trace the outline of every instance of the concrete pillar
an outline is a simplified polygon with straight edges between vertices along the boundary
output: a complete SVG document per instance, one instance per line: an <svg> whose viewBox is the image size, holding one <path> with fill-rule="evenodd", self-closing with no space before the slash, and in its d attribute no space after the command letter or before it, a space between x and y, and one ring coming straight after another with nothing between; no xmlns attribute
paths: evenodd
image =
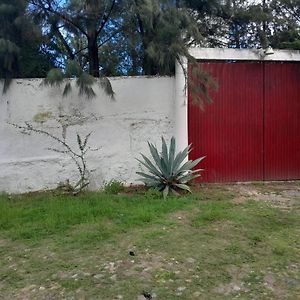
<svg viewBox="0 0 300 300"><path fill-rule="evenodd" d="M182 57L180 62L176 61L175 84L175 136L177 144L177 151L183 150L188 144L188 106L187 89L185 76L185 72L187 72L188 62L186 58ZM185 70L184 72L183 67Z"/></svg>

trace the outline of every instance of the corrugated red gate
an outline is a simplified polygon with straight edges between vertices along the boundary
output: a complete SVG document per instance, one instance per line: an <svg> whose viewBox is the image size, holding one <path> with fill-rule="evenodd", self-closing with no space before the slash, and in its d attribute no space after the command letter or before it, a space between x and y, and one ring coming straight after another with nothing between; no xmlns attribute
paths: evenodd
<svg viewBox="0 0 300 300"><path fill-rule="evenodd" d="M213 104L206 106L204 112L192 104L192 97L189 93L188 121L189 143L193 144L193 150L189 156L193 159L204 155L208 156L202 164L205 170L200 181L207 182L222 182L264 180L277 180L300 179L300 63L292 63L235 62L231 63L219 62L203 62L198 65L209 72L219 82L219 88L217 92L212 92Z"/></svg>

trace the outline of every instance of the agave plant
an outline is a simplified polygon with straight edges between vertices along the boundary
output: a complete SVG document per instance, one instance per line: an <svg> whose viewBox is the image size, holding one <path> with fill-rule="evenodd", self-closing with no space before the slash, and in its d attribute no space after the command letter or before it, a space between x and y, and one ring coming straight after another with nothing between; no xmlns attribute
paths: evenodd
<svg viewBox="0 0 300 300"><path fill-rule="evenodd" d="M201 162L205 157L202 157L195 160L188 160L186 159L191 150L191 145L190 145L176 155L176 142L174 137L171 138L169 149L164 138L162 136L162 149L160 153L159 152L154 144L148 142L148 144L152 158L151 159L142 154L141 155L144 161L137 159L147 170L149 172L135 172L141 176L140 181L144 182L147 186L156 188L162 191L164 198L166 198L170 192L178 195L178 190L185 190L191 193L191 188L187 185L190 181L200 176L199 172L203 169L192 169Z"/></svg>

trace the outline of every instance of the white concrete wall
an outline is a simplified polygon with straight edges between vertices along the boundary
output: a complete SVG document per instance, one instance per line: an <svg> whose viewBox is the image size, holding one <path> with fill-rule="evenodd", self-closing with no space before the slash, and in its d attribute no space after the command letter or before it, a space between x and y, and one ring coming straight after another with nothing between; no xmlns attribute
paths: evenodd
<svg viewBox="0 0 300 300"><path fill-rule="evenodd" d="M7 123L13 123L22 125L27 121L56 135L61 136L62 128L57 119L63 120L67 127L66 132L69 143L76 147L76 132L84 135L92 131L90 142L91 147L100 147L99 151L90 152L87 156L88 165L91 172L91 189L97 189L110 180L119 180L128 184L132 183L136 184L138 164L135 158L139 156L139 152L148 153L147 140L160 144L160 137L164 136L168 139L174 134L175 98L175 79L166 77L131 77L129 78L112 78L111 82L116 95L116 101L111 101L100 88L95 87L97 98L89 99L78 96L78 92L75 87L67 98L62 98L62 90L58 88L41 87L41 79L14 80L7 94L0 96L0 191L16 193L55 188L59 182L69 179L74 182L77 178L76 168L72 162L67 156L47 150L47 147L57 147L55 143L47 137L35 134L25 135Z"/></svg>

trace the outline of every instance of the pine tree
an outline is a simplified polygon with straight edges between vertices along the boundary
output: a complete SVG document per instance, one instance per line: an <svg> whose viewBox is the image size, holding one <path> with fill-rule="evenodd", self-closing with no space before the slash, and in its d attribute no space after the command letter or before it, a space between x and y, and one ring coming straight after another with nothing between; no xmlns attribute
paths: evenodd
<svg viewBox="0 0 300 300"><path fill-rule="evenodd" d="M22 37L22 27L24 12L25 14L26 5L25 1L19 0L1 0L0 3L0 78L5 79L4 92L8 87L9 83L11 79L19 74L20 45Z"/></svg>
<svg viewBox="0 0 300 300"><path fill-rule="evenodd" d="M50 54L41 51L41 37L40 32L27 15L26 9L29 1L21 0L0 0L0 78L4 79L4 92L6 91L12 78L21 77L43 77L53 65L53 60Z"/></svg>
<svg viewBox="0 0 300 300"><path fill-rule="evenodd" d="M273 0L270 5L273 11L274 18L273 33L270 38L272 45L277 48L295 49L300 50L300 0L285 0L275 1Z"/></svg>

